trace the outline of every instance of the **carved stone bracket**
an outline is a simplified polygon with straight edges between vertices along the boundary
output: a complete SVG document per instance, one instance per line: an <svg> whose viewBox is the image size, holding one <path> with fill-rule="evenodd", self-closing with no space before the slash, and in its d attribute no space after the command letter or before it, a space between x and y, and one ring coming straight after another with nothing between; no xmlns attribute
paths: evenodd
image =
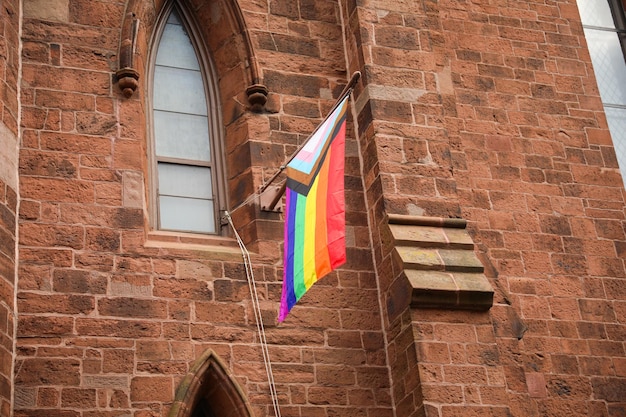
<svg viewBox="0 0 626 417"><path fill-rule="evenodd" d="M116 71L116 76L118 80L118 84L123 93L124 97L129 98L132 96L138 87L139 73L132 68L122 68Z"/></svg>
<svg viewBox="0 0 626 417"><path fill-rule="evenodd" d="M250 109L255 112L261 112L266 104L268 97L268 88L261 84L253 84L246 89L247 98L250 105Z"/></svg>

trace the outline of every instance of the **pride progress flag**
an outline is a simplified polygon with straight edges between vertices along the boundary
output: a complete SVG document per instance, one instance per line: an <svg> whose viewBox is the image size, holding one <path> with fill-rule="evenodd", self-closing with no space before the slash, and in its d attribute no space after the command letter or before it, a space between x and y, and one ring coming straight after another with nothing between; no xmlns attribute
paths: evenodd
<svg viewBox="0 0 626 417"><path fill-rule="evenodd" d="M347 94L287 165L286 170L287 180L286 195L283 287L278 321L282 323L291 309L313 284L346 261L345 240L345 219L344 174L346 116L348 96Z"/></svg>

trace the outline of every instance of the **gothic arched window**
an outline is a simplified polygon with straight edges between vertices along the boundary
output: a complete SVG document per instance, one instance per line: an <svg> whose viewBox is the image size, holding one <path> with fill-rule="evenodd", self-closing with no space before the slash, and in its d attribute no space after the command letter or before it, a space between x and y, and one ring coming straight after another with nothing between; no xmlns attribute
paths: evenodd
<svg viewBox="0 0 626 417"><path fill-rule="evenodd" d="M221 159L220 134L215 77L203 44L193 34L192 27L183 10L173 3L166 12L154 43L155 53L153 58L151 103L152 107L151 129L152 195L151 201L152 227L159 230L212 234L220 234L220 212L225 209L225 202Z"/></svg>

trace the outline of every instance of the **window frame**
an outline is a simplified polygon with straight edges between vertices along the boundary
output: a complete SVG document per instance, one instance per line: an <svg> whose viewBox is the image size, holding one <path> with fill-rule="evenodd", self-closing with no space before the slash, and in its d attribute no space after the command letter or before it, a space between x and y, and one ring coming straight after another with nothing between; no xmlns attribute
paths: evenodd
<svg viewBox="0 0 626 417"><path fill-rule="evenodd" d="M626 0L608 0L615 26L617 34L622 50L623 55L626 62Z"/></svg>
<svg viewBox="0 0 626 417"><path fill-rule="evenodd" d="M600 66L596 67L594 61L594 53L597 52L588 37L588 33L609 33L617 35L618 46L621 51L623 63L626 66L626 0L602 0L609 10L612 19L612 26L604 25L598 21L599 26L585 23L591 15L583 11L579 0L577 0L582 27L588 50L600 98L605 115L607 126L611 136L617 162L617 167L621 175L623 184L626 185L626 152L624 148L626 138L621 135L623 131L618 125L626 113L626 102L623 101L623 97L606 97L606 86L602 86L601 79L609 72ZM626 67L622 67L619 74L612 74L611 79L617 79L623 76Z"/></svg>
<svg viewBox="0 0 626 417"><path fill-rule="evenodd" d="M145 98L147 105L147 159L148 165L149 221L150 231L200 235L207 236L224 236L228 234L226 225L222 221L222 217L227 207L226 178L224 149L223 145L224 129L221 117L222 112L219 97L219 92L217 72L208 48L198 28L199 27L192 14L180 1L170 0L163 6L157 19L150 43L147 77L147 93ZM211 159L209 163L181 158L157 157L156 152L156 142L153 100L156 59L161 41L168 18L175 8L190 40L200 67L207 107L208 130L208 137L211 154ZM160 227L159 188L158 182L158 162L189 166L210 167L213 196L215 233L205 233L194 231L165 229Z"/></svg>

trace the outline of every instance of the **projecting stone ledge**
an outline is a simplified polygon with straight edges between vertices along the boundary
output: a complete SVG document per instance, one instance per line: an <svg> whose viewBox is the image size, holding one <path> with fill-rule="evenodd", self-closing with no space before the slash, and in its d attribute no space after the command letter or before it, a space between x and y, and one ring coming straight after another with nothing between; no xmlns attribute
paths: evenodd
<svg viewBox="0 0 626 417"><path fill-rule="evenodd" d="M484 274L484 267L475 254L473 241L465 228L466 224L465 220L422 217L416 216L389 215L389 227L394 240L396 259L400 264L412 288L411 306L415 308L447 308L454 309L487 310L493 305L493 289Z"/></svg>

